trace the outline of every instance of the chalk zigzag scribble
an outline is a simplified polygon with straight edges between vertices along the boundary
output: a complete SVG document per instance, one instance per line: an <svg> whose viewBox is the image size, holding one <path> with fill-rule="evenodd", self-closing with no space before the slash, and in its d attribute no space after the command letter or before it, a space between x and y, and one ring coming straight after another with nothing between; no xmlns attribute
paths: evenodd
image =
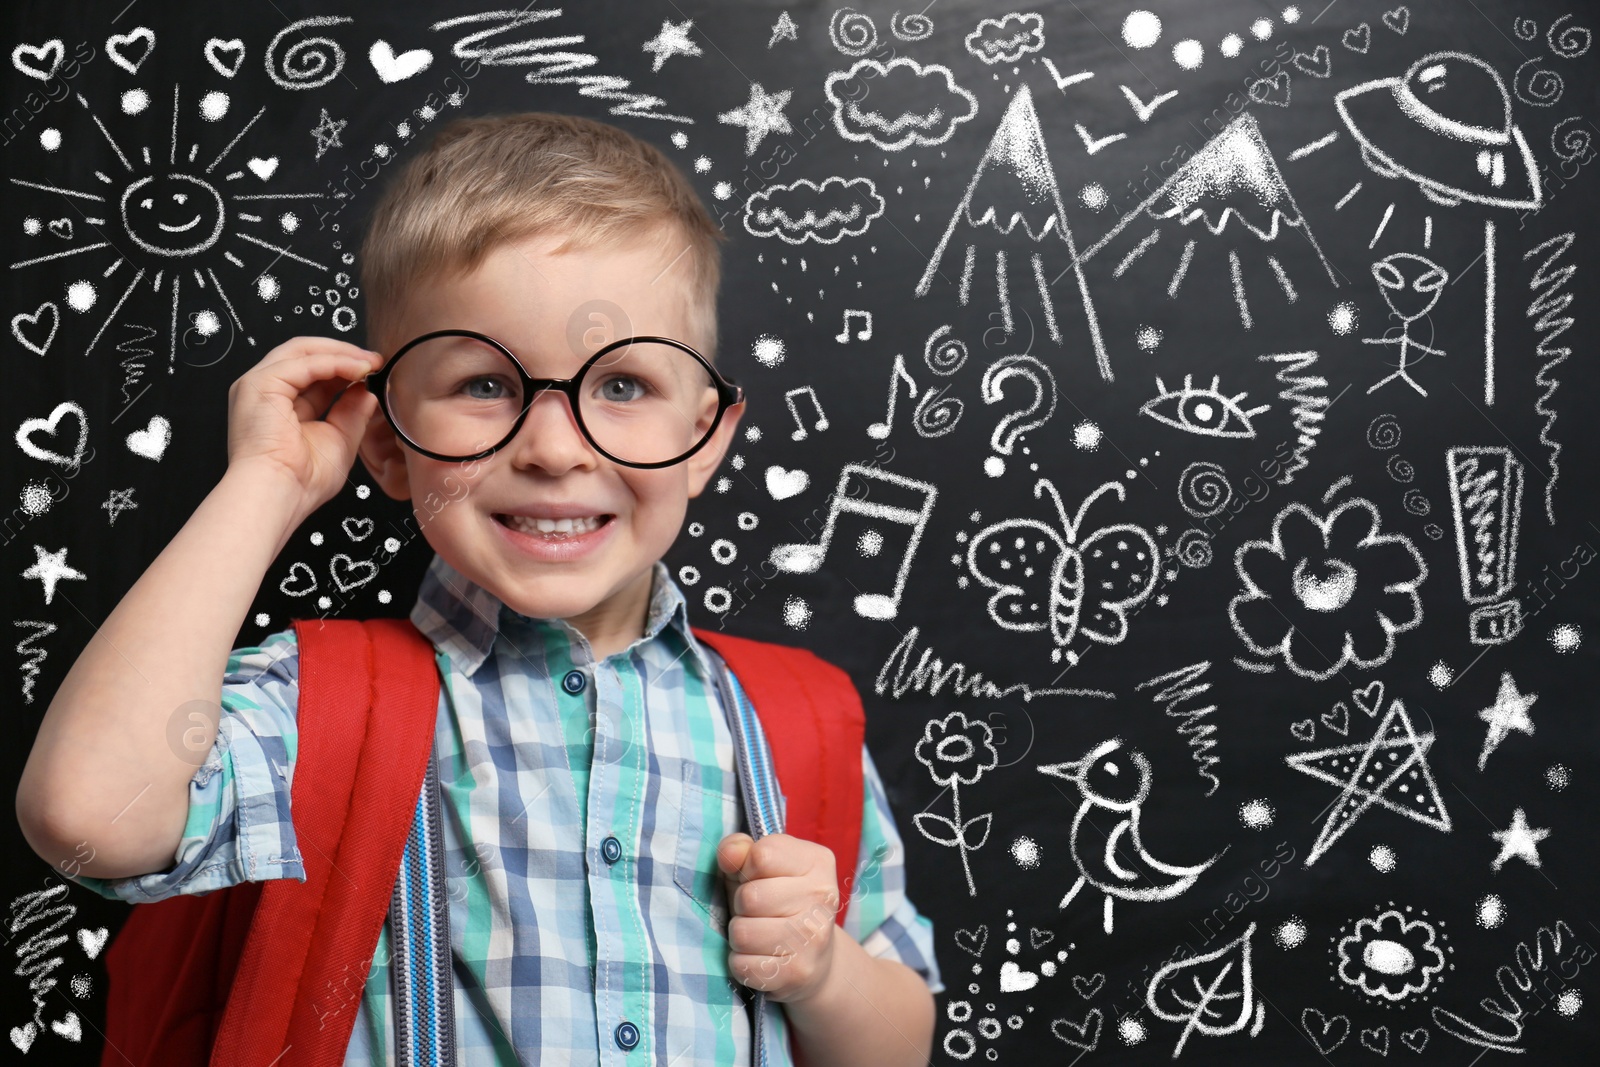
<svg viewBox="0 0 1600 1067"><path fill-rule="evenodd" d="M1550 436L1557 419L1557 412L1550 404L1561 383L1549 374L1572 354L1569 346L1553 347L1553 342L1574 325L1574 319L1565 314L1574 299L1572 291L1562 291L1576 272L1577 266L1571 263L1552 269L1556 260L1570 250L1576 235L1569 231L1539 244L1523 255L1525 261L1550 251L1530 280L1529 287L1536 295L1526 312L1540 338L1535 352L1543 361L1536 372L1535 383L1543 390L1535 403L1534 411L1544 419L1538 440L1549 450L1549 476L1544 490L1546 519L1554 526L1553 496L1560 474L1561 444Z"/></svg>
<svg viewBox="0 0 1600 1067"><path fill-rule="evenodd" d="M1160 685L1166 686L1153 694L1152 699L1161 705L1166 716L1182 721L1177 731L1187 741L1198 775L1212 783L1205 795L1211 797L1220 786L1220 781L1212 770L1221 760L1211 752L1216 746L1214 723L1199 721L1218 709L1214 703L1198 708L1179 708L1184 702L1208 692L1212 686L1210 682L1197 684L1210 668L1210 661L1200 661L1148 680L1135 686L1136 692Z"/></svg>

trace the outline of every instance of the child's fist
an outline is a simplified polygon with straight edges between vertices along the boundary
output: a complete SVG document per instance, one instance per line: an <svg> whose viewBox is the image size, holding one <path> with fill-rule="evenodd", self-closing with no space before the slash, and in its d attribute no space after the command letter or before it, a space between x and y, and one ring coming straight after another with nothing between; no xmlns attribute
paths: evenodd
<svg viewBox="0 0 1600 1067"><path fill-rule="evenodd" d="M754 840L747 834L737 833L726 836L718 845L717 862L727 881L731 914L728 929L730 971L735 979L781 1003L805 1000L823 986L832 965L838 896L834 855L826 846L781 833Z"/></svg>
<svg viewBox="0 0 1600 1067"><path fill-rule="evenodd" d="M270 350L260 362L235 381L229 389L229 465L267 467L285 475L302 491L303 509L307 514L335 496L354 462L356 449L378 404L359 379L382 365L381 355L335 339L298 336ZM318 419L340 391L345 390L322 421Z"/></svg>

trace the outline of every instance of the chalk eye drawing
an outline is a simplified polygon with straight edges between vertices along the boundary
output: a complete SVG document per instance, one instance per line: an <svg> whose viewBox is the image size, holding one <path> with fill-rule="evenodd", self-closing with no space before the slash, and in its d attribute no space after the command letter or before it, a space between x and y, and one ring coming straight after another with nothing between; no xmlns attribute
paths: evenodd
<svg viewBox="0 0 1600 1067"><path fill-rule="evenodd" d="M1441 831L1450 832L1452 823L1426 759L1435 737L1430 731L1418 734L1401 700L1395 698L1369 741L1288 755L1285 762L1293 769L1341 787L1341 794L1327 810L1326 820L1305 861L1307 867L1323 856L1366 811L1376 805Z"/></svg>
<svg viewBox="0 0 1600 1067"><path fill-rule="evenodd" d="M947 142L959 124L975 117L978 109L976 97L956 83L949 68L938 64L921 64L904 56L885 64L869 59L860 60L847 71L829 73L823 88L832 107L835 129L847 140L871 143L889 152L913 145L933 145Z"/></svg>
<svg viewBox="0 0 1600 1067"><path fill-rule="evenodd" d="M769 94L759 82L751 82L747 102L739 107L719 113L718 122L740 126L746 130L745 155L753 155L764 139L770 134L784 134L792 132L792 127L783 112L792 95L792 90L783 90Z"/></svg>
<svg viewBox="0 0 1600 1067"><path fill-rule="evenodd" d="M1154 590L1159 574L1159 549L1146 529L1131 523L1113 523L1084 536L1086 513L1095 502L1109 493L1124 501L1126 493L1121 483L1106 482L1093 491L1070 517L1053 483L1043 477L1035 483L1033 494L1039 500L1047 492L1055 505L1059 529L1032 518L1009 519L987 526L971 539L966 556L967 568L985 586L995 590L986 604L990 619L1003 629L1026 632L1049 629L1055 646L1051 660L1077 663L1078 655L1070 646L1079 637L1101 644L1119 644L1128 633L1127 614L1143 605Z"/></svg>
<svg viewBox="0 0 1600 1067"><path fill-rule="evenodd" d="M1399 1004L1422 998L1436 988L1450 966L1446 955L1452 951L1440 920L1429 920L1427 910L1415 914L1410 906L1402 910L1392 906L1380 909L1376 915L1345 923L1334 938L1335 977L1354 991L1380 1003Z"/></svg>
<svg viewBox="0 0 1600 1067"><path fill-rule="evenodd" d="M900 557L889 592L860 592L852 603L857 614L869 619L890 619L896 616L909 570L937 497L936 485L854 463L842 467L821 539L817 544L779 544L771 551L770 560L780 571L791 573L812 573L821 566L842 524L847 543L858 543L862 536L870 532L878 534L879 553L888 562Z"/></svg>
<svg viewBox="0 0 1600 1067"><path fill-rule="evenodd" d="M988 65L1019 62L1024 55L1041 51L1045 43L1041 15L1030 13L1010 13L998 19L986 18L980 21L975 29L964 38L966 51Z"/></svg>
<svg viewBox="0 0 1600 1067"><path fill-rule="evenodd" d="M1146 993L1146 1005L1159 1020L1185 1024L1172 1053L1177 1060L1190 1036L1222 1037L1249 1029L1251 1037L1258 1035L1264 1024L1265 1003L1257 1001L1253 983L1251 952L1256 924L1252 921L1239 937L1211 952L1167 963L1152 978Z"/></svg>
<svg viewBox="0 0 1600 1067"><path fill-rule="evenodd" d="M1369 387L1368 394L1396 379L1403 381L1425 397L1429 393L1409 375L1413 352L1443 357L1445 352L1412 338L1412 326L1432 312L1451 276L1442 267L1423 256L1412 253L1394 253L1371 265L1371 272L1393 317L1402 322L1400 337L1362 338L1364 344L1398 346L1398 368Z"/></svg>
<svg viewBox="0 0 1600 1067"><path fill-rule="evenodd" d="M1125 748L1120 738L1103 741L1079 760L1038 766L1039 773L1074 783L1082 798L1069 832L1070 853L1080 875L1058 905L1064 909L1087 884L1103 892L1103 930L1112 934L1114 901L1148 902L1171 899L1187 891L1227 849L1194 866L1176 866L1159 861L1144 848L1140 827L1142 806L1152 786L1152 766L1142 753ZM1106 818L1116 819L1109 832L1103 827Z"/></svg>
<svg viewBox="0 0 1600 1067"><path fill-rule="evenodd" d="M964 307L969 301L981 232L987 229L1009 236L1019 225L1035 250L1028 253L1031 274L1051 339L1061 345L1063 338L1050 288L1055 279L1047 283L1043 251L1045 238L1053 230L1065 247L1065 255L1074 274L1101 377L1110 382L1113 376L1088 286L1078 262L1078 254L1029 88L1025 83L1018 87L925 269L913 292L919 297L927 295L960 224L965 251L959 281L959 300ZM1006 334L1014 331L1007 253L1003 247L994 250L995 289ZM980 188L1007 191L1003 201L1030 204L1030 212L1013 211L1003 220L994 203L977 199Z"/></svg>
<svg viewBox="0 0 1600 1067"><path fill-rule="evenodd" d="M1518 552L1524 465L1507 448L1496 446L1451 448L1446 453L1461 589L1472 610L1469 621L1469 636L1473 644L1488 645L1505 643L1521 632L1523 624L1520 600L1510 595L1516 584L1515 569Z"/></svg>
<svg viewBox="0 0 1600 1067"><path fill-rule="evenodd" d="M1421 598L1415 591L1429 573L1422 555L1406 535L1381 532L1381 516L1372 502L1358 497L1346 500L1322 517L1297 501L1286 506L1275 517L1271 539L1247 541L1236 550L1235 567L1245 589L1229 602L1229 616L1236 633L1255 656L1280 659L1294 674L1322 681L1350 665L1368 669L1387 663L1394 651L1396 635L1418 627L1423 617Z"/></svg>
<svg viewBox="0 0 1600 1067"><path fill-rule="evenodd" d="M86 580L87 576L66 563L68 548L64 547L52 553L40 545L34 544L35 563L21 572L20 577L41 581L45 604L51 605L60 580Z"/></svg>
<svg viewBox="0 0 1600 1067"><path fill-rule="evenodd" d="M865 234L872 222L884 213L885 203L871 178L853 178L829 177L819 184L803 179L784 185L768 186L747 200L744 207L744 224L747 231L758 237L776 237L790 244L804 244L807 240L822 244L835 244L843 238Z"/></svg>
<svg viewBox="0 0 1600 1067"><path fill-rule="evenodd" d="M986 404L992 405L1004 402L1007 382L1020 381L1030 387L1032 395L1027 406L1008 412L999 420L991 434L990 445L995 454L985 457L984 472L991 477L999 477L1005 471L1005 461L1000 457L1013 455L1018 442L1024 434L1045 424L1053 414L1057 403L1057 391L1054 376L1046 365L1030 355L1011 355L995 360L985 371L981 385L982 396Z"/></svg>
<svg viewBox="0 0 1600 1067"><path fill-rule="evenodd" d="M970 896L976 893L968 853L987 843L993 815L987 812L966 820L962 814L960 790L962 785L975 785L987 771L998 765L998 753L993 744L993 731L983 719L969 719L961 712L955 711L941 719L930 719L914 749L915 758L927 768L935 783L951 792L953 812L950 818L927 810L920 812L912 818L919 832L934 843L958 849Z"/></svg>
<svg viewBox="0 0 1600 1067"><path fill-rule="evenodd" d="M1520 694L1511 674L1503 671L1498 692L1493 705L1478 712L1478 718L1489 725L1478 761L1479 771L1484 770L1488 758L1510 734L1514 730L1531 736L1536 728L1527 712L1538 698L1536 693Z"/></svg>
<svg viewBox="0 0 1600 1067"><path fill-rule="evenodd" d="M1257 435L1252 418L1270 410L1270 404L1245 409L1242 404L1248 393L1242 392L1229 398L1219 390L1220 376L1214 376L1209 387L1194 387L1192 375L1185 375L1181 389L1169 391L1160 377L1155 378L1159 394L1141 406L1140 413L1172 427L1199 435L1229 438L1253 438Z"/></svg>

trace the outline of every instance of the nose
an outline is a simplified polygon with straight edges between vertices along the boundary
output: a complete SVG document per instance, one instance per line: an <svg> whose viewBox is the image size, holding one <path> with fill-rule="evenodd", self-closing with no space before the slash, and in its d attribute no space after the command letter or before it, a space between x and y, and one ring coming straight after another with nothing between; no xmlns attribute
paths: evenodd
<svg viewBox="0 0 1600 1067"><path fill-rule="evenodd" d="M551 474L561 474L576 468L592 469L598 462L599 457L580 429L570 402L558 389L547 388L534 395L522 425L506 449L517 467L537 467Z"/></svg>

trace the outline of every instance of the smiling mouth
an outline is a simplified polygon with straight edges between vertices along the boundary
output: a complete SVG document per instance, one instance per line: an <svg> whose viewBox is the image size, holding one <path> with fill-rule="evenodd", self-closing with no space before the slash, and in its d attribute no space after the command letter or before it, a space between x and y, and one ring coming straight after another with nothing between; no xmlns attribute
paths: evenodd
<svg viewBox="0 0 1600 1067"><path fill-rule="evenodd" d="M524 534L552 539L579 537L594 532L610 521L614 516L608 514L589 516L579 518L539 519L495 513L493 518L503 525Z"/></svg>
<svg viewBox="0 0 1600 1067"><path fill-rule="evenodd" d="M181 226L170 226L163 223L157 223L158 228L169 233L179 233L187 231L200 223L201 217L197 215L187 223Z"/></svg>

